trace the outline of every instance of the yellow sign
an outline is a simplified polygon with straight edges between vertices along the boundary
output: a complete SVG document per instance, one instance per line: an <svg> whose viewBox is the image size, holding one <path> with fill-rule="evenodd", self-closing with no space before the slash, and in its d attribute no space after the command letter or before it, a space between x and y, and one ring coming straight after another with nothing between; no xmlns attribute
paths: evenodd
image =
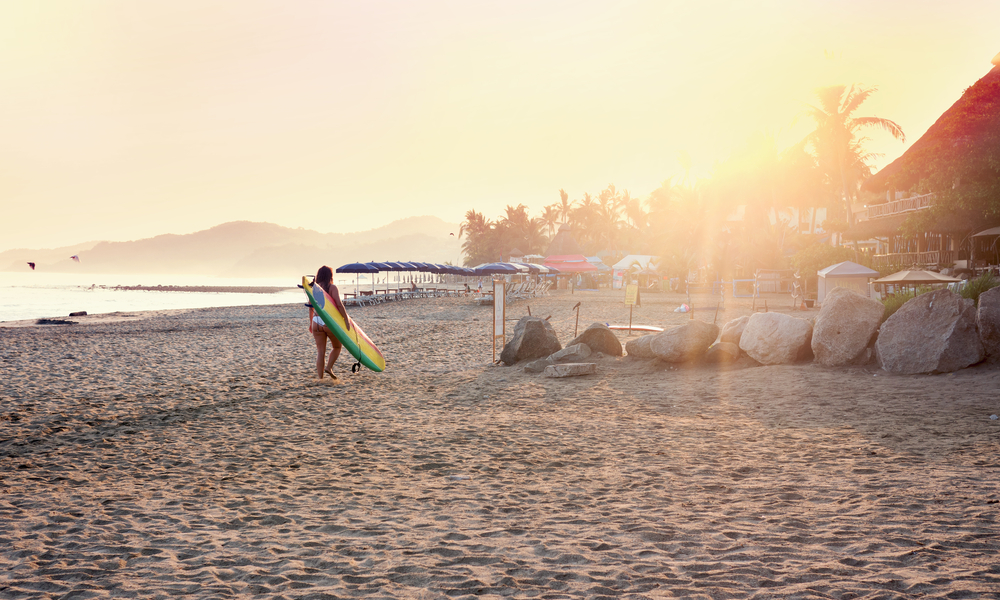
<svg viewBox="0 0 1000 600"><path fill-rule="evenodd" d="M626 284L625 305L639 305L639 286L636 284Z"/></svg>

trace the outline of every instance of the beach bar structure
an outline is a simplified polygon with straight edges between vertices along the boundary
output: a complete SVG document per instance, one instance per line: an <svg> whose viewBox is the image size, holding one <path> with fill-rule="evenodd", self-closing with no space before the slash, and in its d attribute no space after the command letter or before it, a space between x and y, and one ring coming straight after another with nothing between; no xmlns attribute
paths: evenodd
<svg viewBox="0 0 1000 600"><path fill-rule="evenodd" d="M992 69L971 86L898 158L864 181L861 189L878 195L885 193L885 202L868 200L866 207L858 213L859 223L845 236L858 240L878 240L871 265L878 268L901 267L932 270L955 267L973 274L980 268L979 259L971 258L974 231L997 225L994 209L997 178L995 164L997 138L1000 133L1000 53L992 59Z"/></svg>
<svg viewBox="0 0 1000 600"><path fill-rule="evenodd" d="M870 283L871 279L879 276L879 272L859 264L849 261L839 263L829 266L817 272L817 301L821 306L825 297L832 289L839 287L847 288L857 292L867 297L871 297L871 288Z"/></svg>

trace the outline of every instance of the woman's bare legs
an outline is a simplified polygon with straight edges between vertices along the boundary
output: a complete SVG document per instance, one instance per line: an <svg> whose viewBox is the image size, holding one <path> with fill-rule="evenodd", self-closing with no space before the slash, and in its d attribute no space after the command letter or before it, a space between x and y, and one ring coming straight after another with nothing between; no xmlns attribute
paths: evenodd
<svg viewBox="0 0 1000 600"><path fill-rule="evenodd" d="M317 379L321 379L323 378L327 336L325 329L315 327L313 331L314 338L317 348L317 360L316 364L317 374Z"/></svg>
<svg viewBox="0 0 1000 600"><path fill-rule="evenodd" d="M341 352L342 348L342 343L330 334L331 348L331 352L327 361L326 368L326 372L330 374L332 377L337 378L332 372L332 367L337 360Z"/></svg>
<svg viewBox="0 0 1000 600"><path fill-rule="evenodd" d="M332 378L337 379L336 375L332 372L332 368L341 353L342 347L342 343L325 329L317 326L313 331L314 339L317 346L317 378L322 380L324 372L329 374ZM328 337L331 343L331 352L328 359L324 360L326 357L326 344Z"/></svg>

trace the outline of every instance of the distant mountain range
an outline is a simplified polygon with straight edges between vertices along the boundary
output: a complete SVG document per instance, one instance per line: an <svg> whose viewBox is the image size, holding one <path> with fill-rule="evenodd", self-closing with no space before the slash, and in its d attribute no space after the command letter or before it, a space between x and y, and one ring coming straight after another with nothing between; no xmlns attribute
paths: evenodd
<svg viewBox="0 0 1000 600"><path fill-rule="evenodd" d="M37 271L115 274L181 274L238 277L296 277L313 273L324 264L334 268L352 262L407 260L437 263L458 263L461 253L457 224L451 224L431 215L403 219L369 231L341 234L325 234L301 228L293 229L273 224L242 221L225 223L206 230L184 235L169 234L128 242L94 242L53 249L18 249L0 252L0 271L22 271L28 269L27 262L35 262ZM74 254L80 257L79 263L70 259Z"/></svg>

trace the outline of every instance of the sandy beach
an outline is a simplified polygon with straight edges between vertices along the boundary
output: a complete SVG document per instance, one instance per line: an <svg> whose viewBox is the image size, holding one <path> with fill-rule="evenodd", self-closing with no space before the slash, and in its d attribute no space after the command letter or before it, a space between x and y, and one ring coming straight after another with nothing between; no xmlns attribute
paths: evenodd
<svg viewBox="0 0 1000 600"><path fill-rule="evenodd" d="M353 308L350 312L385 352L386 372L351 373L347 354L335 365L342 383L313 380L315 351L302 304L81 317L71 326L0 326L0 598L368 598L521 597L532 598L961 598L1000 597L1000 419L1000 369L979 366L942 376L891 376L873 366L831 369L811 365L671 368L662 362L599 357L597 376L553 380L490 362L491 309L468 298L439 298ZM574 304L581 301L579 331L593 322L628 323L621 292L601 291L517 301L508 308L508 318L549 315L563 345L574 336ZM672 310L686 298L671 294L644 294L633 322L670 328L691 317ZM751 311L749 299L727 299L718 324ZM715 302L696 298L696 319L715 320ZM769 298L769 310L791 311L789 298Z"/></svg>

